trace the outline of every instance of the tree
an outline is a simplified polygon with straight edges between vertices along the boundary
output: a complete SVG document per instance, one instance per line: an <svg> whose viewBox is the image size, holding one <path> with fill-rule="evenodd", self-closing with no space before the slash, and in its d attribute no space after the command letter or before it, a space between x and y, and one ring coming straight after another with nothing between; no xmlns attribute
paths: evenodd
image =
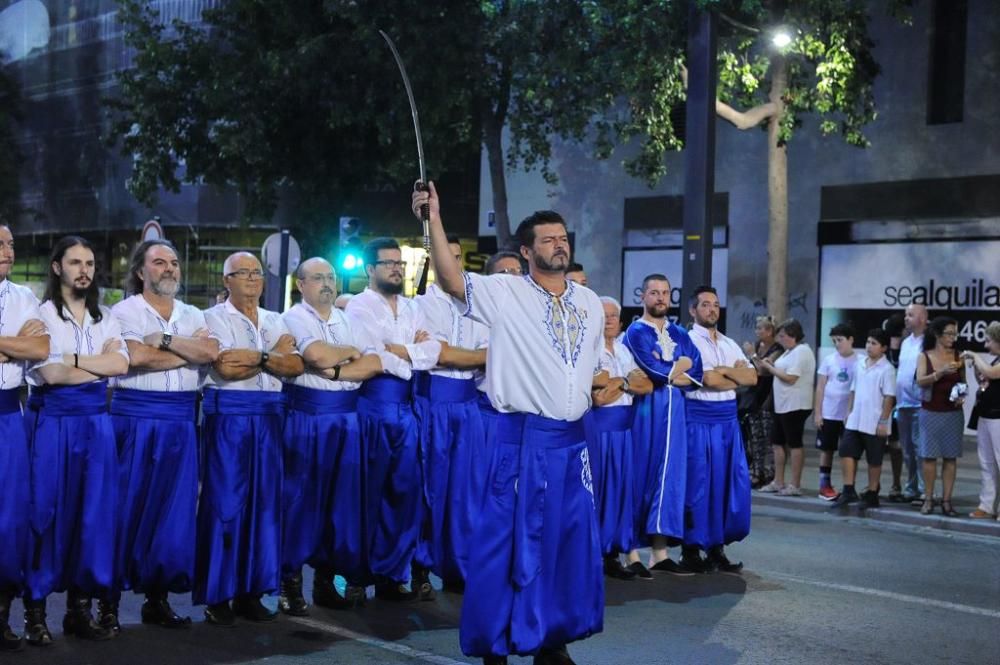
<svg viewBox="0 0 1000 665"><path fill-rule="evenodd" d="M22 162L22 155L17 142L16 126L21 117L20 90L14 79L9 76L6 70L0 68L0 155L4 155L0 160L0 223L12 223L22 211L20 196L20 170Z"/></svg>
<svg viewBox="0 0 1000 665"><path fill-rule="evenodd" d="M787 314L787 283L788 183L786 146L808 113L818 116L818 128L823 135L839 134L848 144L864 148L870 144L862 129L877 116L872 86L880 70L872 55L873 43L868 33L870 2L854 0L699 0L699 6L720 16L718 57L719 69L717 115L742 130L767 124L769 221L767 302L770 312L781 320ZM621 2L617 11L628 17L647 38L634 40L632 49L619 49L619 70L626 71L633 62L635 72L624 81L629 113L616 127L623 138L642 137L639 154L625 164L629 172L654 184L665 172L664 152L681 147L681 140L675 133L670 111L683 101L686 74L683 64L683 42L676 30L687 23L684 3ZM779 26L790 31L791 42L777 50L770 41ZM887 4L890 12L905 20L909 0L896 0Z"/></svg>

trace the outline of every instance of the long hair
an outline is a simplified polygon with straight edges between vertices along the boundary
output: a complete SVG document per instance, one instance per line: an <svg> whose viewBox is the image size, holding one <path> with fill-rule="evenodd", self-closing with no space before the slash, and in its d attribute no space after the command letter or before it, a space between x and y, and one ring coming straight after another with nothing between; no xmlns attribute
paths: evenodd
<svg viewBox="0 0 1000 665"><path fill-rule="evenodd" d="M131 255L129 269L124 282L124 288L126 296L141 294L144 289L144 283L139 274L144 264L148 250L154 246L163 246L168 248L176 254L178 253L175 247L169 240L163 239L145 240L138 244Z"/></svg>
<svg viewBox="0 0 1000 665"><path fill-rule="evenodd" d="M70 235L59 239L54 246L50 258L49 268L45 292L43 300L52 301L58 316L63 320L67 320L63 313L65 302L62 295L61 284L61 277L53 269L52 264L61 262L68 249L77 246L81 246L91 251L96 258L96 253L90 242L80 236ZM99 306L99 299L100 295L96 277L96 261L95 263L95 273L86 291L85 298L85 303L93 321L98 322L102 320L103 316Z"/></svg>
<svg viewBox="0 0 1000 665"><path fill-rule="evenodd" d="M942 335L947 327L951 325L958 326L957 320L948 316L938 316L931 321L925 332L922 347L922 351L929 351L936 347L938 338Z"/></svg>

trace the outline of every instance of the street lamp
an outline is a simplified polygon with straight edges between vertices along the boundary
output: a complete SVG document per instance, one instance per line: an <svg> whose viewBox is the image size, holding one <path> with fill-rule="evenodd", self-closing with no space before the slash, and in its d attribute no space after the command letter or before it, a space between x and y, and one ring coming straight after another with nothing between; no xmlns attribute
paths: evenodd
<svg viewBox="0 0 1000 665"><path fill-rule="evenodd" d="M792 37L786 27L779 27L774 30L771 39L772 43L777 49L782 49L788 46L792 42Z"/></svg>

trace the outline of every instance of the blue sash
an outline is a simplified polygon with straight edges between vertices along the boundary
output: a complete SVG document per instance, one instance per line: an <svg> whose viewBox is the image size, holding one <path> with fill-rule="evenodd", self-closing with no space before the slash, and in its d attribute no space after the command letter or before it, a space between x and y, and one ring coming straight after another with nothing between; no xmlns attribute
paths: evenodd
<svg viewBox="0 0 1000 665"><path fill-rule="evenodd" d="M195 408L198 395L196 391L149 391L118 388L113 392L110 412L113 415L164 420L187 421L193 421L195 417Z"/></svg>
<svg viewBox="0 0 1000 665"><path fill-rule="evenodd" d="M291 384L285 384L284 392L286 396L289 409L313 415L324 414L348 413L357 412L359 390L341 391L328 391L308 388Z"/></svg>
<svg viewBox="0 0 1000 665"><path fill-rule="evenodd" d="M631 406L619 405L621 406L610 406L595 408L590 411L590 421L600 432L617 432L630 430L632 426L633 412Z"/></svg>
<svg viewBox="0 0 1000 665"><path fill-rule="evenodd" d="M494 416L498 416L499 412L494 408L487 394L483 391L479 391L478 402L480 410L486 414Z"/></svg>
<svg viewBox="0 0 1000 665"><path fill-rule="evenodd" d="M0 415L6 415L11 413L20 412L19 391L18 387L12 389L0 390Z"/></svg>
<svg viewBox="0 0 1000 665"><path fill-rule="evenodd" d="M44 400L42 407L43 415L56 417L97 415L107 413L107 382L102 380L79 385L64 386L60 385L52 385L46 386L43 392Z"/></svg>
<svg viewBox="0 0 1000 665"><path fill-rule="evenodd" d="M716 401L697 400L688 398L685 402L686 412L686 422L695 422L709 424L715 424L721 421L738 419L736 400Z"/></svg>
<svg viewBox="0 0 1000 665"><path fill-rule="evenodd" d="M271 391L223 390L208 387L204 390L203 401L203 412L207 415L281 415L284 409L285 399L281 392Z"/></svg>
<svg viewBox="0 0 1000 665"><path fill-rule="evenodd" d="M361 389L361 396L375 402L402 403L410 403L412 389L411 382L387 374L383 374L371 378L364 383Z"/></svg>
<svg viewBox="0 0 1000 665"><path fill-rule="evenodd" d="M476 400L477 391L474 379L460 379L434 375L426 372L420 372L414 380L414 392L417 396L433 400L435 404L444 403L458 403Z"/></svg>
<svg viewBox="0 0 1000 665"><path fill-rule="evenodd" d="M504 413L499 416L495 443L521 445L516 503L514 514L514 531L512 580L517 587L524 589L537 577L541 570L542 554L542 538L546 481L546 467L543 456L536 455L537 449L564 448L579 444L585 440L583 420L570 421L556 420L532 414L516 413Z"/></svg>

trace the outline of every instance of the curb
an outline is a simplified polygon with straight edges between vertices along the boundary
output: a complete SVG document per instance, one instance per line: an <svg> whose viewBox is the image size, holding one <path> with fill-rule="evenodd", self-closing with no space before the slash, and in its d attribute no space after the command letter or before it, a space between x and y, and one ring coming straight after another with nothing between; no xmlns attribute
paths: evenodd
<svg viewBox="0 0 1000 665"><path fill-rule="evenodd" d="M940 514L922 515L915 509L882 507L865 509L858 506L851 506L845 509L831 510L828 503L812 497L787 497L761 493L754 491L752 497L752 504L815 513L855 518L861 517L876 521L935 529L945 531L963 533L1000 538L1000 522L993 520L975 520L965 517L950 518Z"/></svg>

